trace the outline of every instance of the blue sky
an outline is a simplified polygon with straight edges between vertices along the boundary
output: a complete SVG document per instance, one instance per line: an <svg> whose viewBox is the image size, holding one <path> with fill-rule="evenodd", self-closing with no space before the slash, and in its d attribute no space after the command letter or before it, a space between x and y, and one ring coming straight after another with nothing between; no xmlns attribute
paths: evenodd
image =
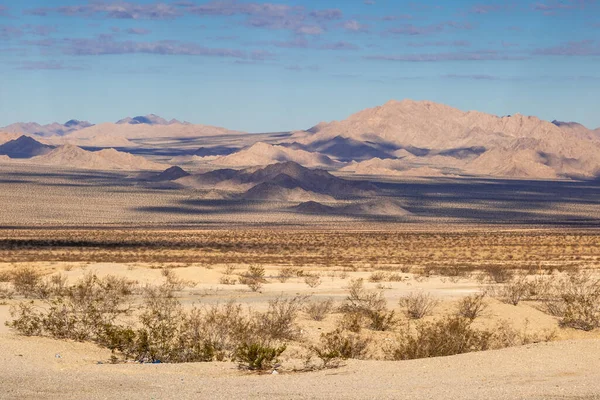
<svg viewBox="0 0 600 400"><path fill-rule="evenodd" d="M397 98L427 99L467 110L477 110L500 115L520 113L552 120L578 121L593 129L600 125L600 0L443 1L357 0L296 0L263 2L225 0L99 1L75 0L0 0L0 127L17 121L60 122L75 118L98 122L115 121L123 117L153 113L161 116L253 132L280 131L307 128L323 120L343 119L352 113Z"/></svg>

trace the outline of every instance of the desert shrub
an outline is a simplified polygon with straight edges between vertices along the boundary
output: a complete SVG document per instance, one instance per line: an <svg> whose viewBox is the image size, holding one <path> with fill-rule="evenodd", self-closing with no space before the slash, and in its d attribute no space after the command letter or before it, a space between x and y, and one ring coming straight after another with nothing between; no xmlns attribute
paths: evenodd
<svg viewBox="0 0 600 400"><path fill-rule="evenodd" d="M221 276L219 283L225 285L234 285L237 283L237 279L227 275Z"/></svg>
<svg viewBox="0 0 600 400"><path fill-rule="evenodd" d="M322 361L325 368L335 367L339 365L339 360L352 359L362 359L366 354L367 348L370 340L355 333L345 331L341 329L337 329L331 332L322 334L319 345L315 346L311 346L311 351Z"/></svg>
<svg viewBox="0 0 600 400"><path fill-rule="evenodd" d="M369 321L369 327L374 330L383 331L392 329L396 323L395 312L388 310L386 301L382 291L374 291L365 289L364 284L362 279L352 280L348 287L349 293L339 310L345 314L342 320L342 325L344 325L354 332L358 332L361 329L355 324L361 324L365 321Z"/></svg>
<svg viewBox="0 0 600 400"><path fill-rule="evenodd" d="M173 268L162 268L161 273L166 279L166 284L172 289L170 290L179 291L183 290L186 286L195 286L195 282L187 281L178 277L175 272Z"/></svg>
<svg viewBox="0 0 600 400"><path fill-rule="evenodd" d="M306 313L310 316L310 318L316 321L321 321L333 310L334 300L330 298L323 301L316 301L310 302L306 305L304 309Z"/></svg>
<svg viewBox="0 0 600 400"><path fill-rule="evenodd" d="M290 266L285 266L280 269L278 276L278 280L282 283L284 283L291 278L297 276L295 268Z"/></svg>
<svg viewBox="0 0 600 400"><path fill-rule="evenodd" d="M405 312L408 318L413 319L420 319L431 314L434 308L439 304L438 300L433 298L430 294L422 292L413 292L401 298L399 302L400 306L405 308Z"/></svg>
<svg viewBox="0 0 600 400"><path fill-rule="evenodd" d="M261 337L276 340L294 340L298 338L299 334L299 329L295 323L298 314L302 309L306 300L306 296L296 296L296 297L285 299L281 297L269 302L268 310L264 313L255 315L253 323L255 332Z"/></svg>
<svg viewBox="0 0 600 400"><path fill-rule="evenodd" d="M542 341L547 341L553 339L553 333L531 334L527 332L525 328L521 333L515 330L505 322L488 329L478 329L473 327L473 320L459 316L446 316L434 322L419 322L412 330L410 326L400 332L395 345L391 350L390 357L395 360L404 360L448 356L471 352L502 348Z"/></svg>
<svg viewBox="0 0 600 400"><path fill-rule="evenodd" d="M316 274L305 274L304 279L304 281L309 287L314 288L318 287L322 282L321 279L320 275Z"/></svg>
<svg viewBox="0 0 600 400"><path fill-rule="evenodd" d="M369 277L369 281L374 283L381 282L387 280L388 276L386 273L379 271L375 272L373 272Z"/></svg>
<svg viewBox="0 0 600 400"><path fill-rule="evenodd" d="M590 274L584 273L572 275L557 288L558 300L554 306L555 314L559 316L561 326L569 327L586 331L590 331L596 328L600 327L600 280L592 278Z"/></svg>
<svg viewBox="0 0 600 400"><path fill-rule="evenodd" d="M407 329L402 332L398 338L397 347L393 350L392 358L396 360L404 360L454 355L474 351L480 351L489 349L491 347L492 333L488 331L480 331L473 329L471 320L460 317L453 316L451 317L446 317L435 322L418 324L414 333Z"/></svg>
<svg viewBox="0 0 600 400"><path fill-rule="evenodd" d="M243 284L247 285L254 293L260 290L265 282L265 268L260 265L251 265L245 273L241 275L239 281Z"/></svg>
<svg viewBox="0 0 600 400"><path fill-rule="evenodd" d="M528 280L523 276L515 276L508 282L502 285L495 290L495 294L498 299L505 303L510 304L517 306L521 300L525 299L530 290Z"/></svg>
<svg viewBox="0 0 600 400"><path fill-rule="evenodd" d="M484 313L488 306L485 300L485 294L481 293L465 297L458 302L456 313L457 315L466 318L470 320L474 320L480 316Z"/></svg>
<svg viewBox="0 0 600 400"><path fill-rule="evenodd" d="M132 283L122 278L108 277L100 279L96 275L88 274L73 286L64 289L64 292L49 300L44 307L36 307L22 303L11 310L11 316L15 319L7 324L20 332L26 334L31 334L31 326L40 327L35 334L42 334L57 338L84 340L102 341L105 327L112 325L117 317L129 311L131 290Z"/></svg>
<svg viewBox="0 0 600 400"><path fill-rule="evenodd" d="M21 334L27 336L40 336L43 332L43 322L42 315L34 305L33 301L28 302L22 302L16 305L11 306L10 313L12 317L18 316L15 320L6 323L6 325L16 330Z"/></svg>
<svg viewBox="0 0 600 400"><path fill-rule="evenodd" d="M29 266L24 266L16 269L12 272L10 280L13 285L15 291L19 294L25 297L37 297L39 291L39 287L42 282L42 277L36 270Z"/></svg>
<svg viewBox="0 0 600 400"><path fill-rule="evenodd" d="M235 356L236 361L239 362L239 367L244 369L253 370L262 370L271 369L277 361L277 359L286 349L286 345L275 347L267 344L257 343L244 343L238 347Z"/></svg>
<svg viewBox="0 0 600 400"><path fill-rule="evenodd" d="M487 274L487 279L494 283L500 284L505 283L511 280L515 274L514 270L502 265L491 265L484 268L484 272Z"/></svg>

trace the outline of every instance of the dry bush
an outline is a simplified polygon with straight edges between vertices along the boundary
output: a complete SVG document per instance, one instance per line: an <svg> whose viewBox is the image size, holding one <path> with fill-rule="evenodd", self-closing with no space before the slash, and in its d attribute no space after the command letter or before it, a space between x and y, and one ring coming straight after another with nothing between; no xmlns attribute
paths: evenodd
<svg viewBox="0 0 600 400"><path fill-rule="evenodd" d="M552 291L555 295L545 301L545 307L547 312L560 318L560 325L566 327L588 331L600 327L600 280L592 277L590 273L583 272L576 274L571 274L565 279L558 281Z"/></svg>
<svg viewBox="0 0 600 400"><path fill-rule="evenodd" d="M403 330L398 337L396 345L390 357L395 360L405 360L455 355L475 351L481 351L491 349L493 333L489 331L482 331L472 328L472 321L465 318L453 316L448 316L435 322L417 324L413 333L408 329Z"/></svg>
<svg viewBox="0 0 600 400"><path fill-rule="evenodd" d="M183 290L186 287L193 287L197 285L194 282L185 280L178 277L177 276L172 268L162 268L161 273L166 279L166 283L172 290L179 291Z"/></svg>
<svg viewBox="0 0 600 400"><path fill-rule="evenodd" d="M318 287L322 282L321 279L320 275L316 274L305 274L304 277L304 281L309 287L314 288Z"/></svg>
<svg viewBox="0 0 600 400"><path fill-rule="evenodd" d="M296 269L290 266L285 266L281 268L279 272L278 279L281 283L285 283L286 282L291 278L297 276Z"/></svg>
<svg viewBox="0 0 600 400"><path fill-rule="evenodd" d="M237 278L232 277L227 275L224 275L220 277L219 283L225 285L236 285L237 283Z"/></svg>
<svg viewBox="0 0 600 400"><path fill-rule="evenodd" d="M333 311L334 305L334 300L330 298L323 301L314 301L310 302L305 306L304 310L310 317L312 319L316 321L320 321L324 320L327 315Z"/></svg>
<svg viewBox="0 0 600 400"><path fill-rule="evenodd" d="M515 274L514 270L506 266L502 265L491 265L484 268L484 272L485 272L489 281L499 284L509 282L513 278Z"/></svg>
<svg viewBox="0 0 600 400"><path fill-rule="evenodd" d="M56 338L79 340L89 340L101 342L104 336L106 327L112 325L118 316L128 313L133 292L132 288L134 283L125 279L113 277L99 278L95 275L89 273L73 286L69 287L52 299L48 301L45 307L36 307L31 303L22 303L11 309L11 316L16 319L6 324L26 335L46 335Z"/></svg>
<svg viewBox="0 0 600 400"><path fill-rule="evenodd" d="M480 316L484 313L488 306L487 302L485 300L485 293L477 294L465 297L458 302L456 313L457 315L466 318L470 320L474 320Z"/></svg>
<svg viewBox="0 0 600 400"><path fill-rule="evenodd" d="M378 331L385 331L390 330L396 325L397 321L394 311L387 310L387 302L382 291L365 290L363 279L352 280L348 287L349 293L344 302L340 307L340 311L345 314L342 318L342 326L346 326L350 330L354 332L358 332L365 321L368 321L369 328Z"/></svg>
<svg viewBox="0 0 600 400"><path fill-rule="evenodd" d="M501 324L489 329L477 329L472 326L473 320L457 316L446 316L434 322L421 322L412 329L409 327L403 330L398 337L396 345L391 350L390 357L395 360L404 360L448 356L471 352L515 346L540 341L546 341L551 340L553 336L549 334L539 335L533 335L516 331L506 323Z"/></svg>
<svg viewBox="0 0 600 400"><path fill-rule="evenodd" d="M278 360L277 359L286 349L286 345L275 347L268 344L258 343L253 343L249 344L245 343L238 347L235 358L241 369L256 370L264 370L271 369Z"/></svg>
<svg viewBox="0 0 600 400"><path fill-rule="evenodd" d="M257 314L253 320L253 329L260 337L275 340L294 340L298 338L301 330L296 326L295 321L299 313L302 309L307 299L307 296L296 296L296 297L285 299L281 297L274 300L269 301L269 306L267 311L261 314Z"/></svg>
<svg viewBox="0 0 600 400"><path fill-rule="evenodd" d="M16 269L11 273L10 281L13 285L15 291L19 294L27 298L37 297L39 293L39 288L42 282L42 278L40 274L30 266L24 266Z"/></svg>
<svg viewBox="0 0 600 400"><path fill-rule="evenodd" d="M369 281L375 283L385 281L388 279L388 274L387 274L384 272L379 271L377 272L373 272L369 277Z"/></svg>
<svg viewBox="0 0 600 400"><path fill-rule="evenodd" d="M311 350L318 358L322 360L324 368L330 368L339 366L339 361L347 359L361 359L365 357L370 340L355 333L345 331L340 329L321 335L319 346L311 346Z"/></svg>
<svg viewBox="0 0 600 400"><path fill-rule="evenodd" d="M419 292L413 292L401 298L399 302L400 306L405 308L406 316L411 319L420 319L431 314L434 308L439 304L439 300L435 299L429 293Z"/></svg>
<svg viewBox="0 0 600 400"><path fill-rule="evenodd" d="M526 299L528 294L530 291L530 286L526 276L513 276L513 278L508 282L491 289L491 293L502 302L516 306L521 302L519 301Z"/></svg>
<svg viewBox="0 0 600 400"><path fill-rule="evenodd" d="M251 265L245 273L241 275L239 279L240 283L246 285L254 292L258 292L266 282L265 275L265 268L260 265Z"/></svg>

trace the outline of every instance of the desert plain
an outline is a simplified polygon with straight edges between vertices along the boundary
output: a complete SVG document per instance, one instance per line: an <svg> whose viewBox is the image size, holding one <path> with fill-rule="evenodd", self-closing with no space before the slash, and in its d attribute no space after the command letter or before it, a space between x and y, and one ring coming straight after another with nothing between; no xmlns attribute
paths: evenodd
<svg viewBox="0 0 600 400"><path fill-rule="evenodd" d="M305 131L253 134L166 120L152 114L98 125L73 120L61 125L17 124L2 128L0 152L0 398L300 398L593 399L600 393L600 140L595 131L573 123L549 122L521 115L499 117L471 111L465 112L435 103L405 100L362 111L343 121L319 124Z"/></svg>

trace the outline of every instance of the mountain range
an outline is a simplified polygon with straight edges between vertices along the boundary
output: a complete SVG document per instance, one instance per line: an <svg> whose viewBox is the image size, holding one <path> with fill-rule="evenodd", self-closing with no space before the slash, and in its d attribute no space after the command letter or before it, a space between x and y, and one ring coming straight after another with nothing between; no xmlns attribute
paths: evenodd
<svg viewBox="0 0 600 400"><path fill-rule="evenodd" d="M449 106L428 101L392 100L383 105L358 112L341 121L322 122L309 129L289 133L254 135L223 128L170 121L153 114L123 119L117 122L94 125L74 120L61 125L15 124L1 130L0 139L14 140L15 131L22 130L43 146L58 147L66 144L89 148L118 148L144 155L152 162L178 164L183 161L188 169L214 169L225 175L271 164L292 162L311 168L322 168L345 175L404 177L447 177L476 176L527 179L594 179L600 176L600 128L592 130L574 122L545 121L533 116L516 115L498 116L475 111L463 111ZM27 156L49 149L38 146L32 149L9 149L0 153ZM216 179L217 175L200 179L195 176L183 177L196 186L202 186L206 179ZM229 187L235 183L229 178L215 181L216 186ZM249 189L248 184L238 177L238 189ZM281 190L265 186L263 193ZM305 196L296 189L298 197ZM162 154L160 159L153 154ZM23 141L19 146L27 147ZM303 190L312 190L299 186Z"/></svg>

